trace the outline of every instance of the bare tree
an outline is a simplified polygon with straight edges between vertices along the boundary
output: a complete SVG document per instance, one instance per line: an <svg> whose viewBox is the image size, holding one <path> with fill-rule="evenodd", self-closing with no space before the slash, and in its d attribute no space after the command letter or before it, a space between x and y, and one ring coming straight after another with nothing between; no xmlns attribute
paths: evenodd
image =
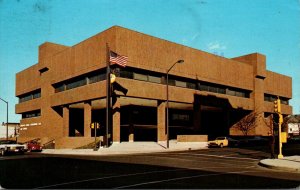
<svg viewBox="0 0 300 190"><path fill-rule="evenodd" d="M275 135L274 130L275 126L274 125L274 118L273 114L270 114L267 118L263 118L263 121L266 127L269 129L268 134L269 136L273 136Z"/></svg>
<svg viewBox="0 0 300 190"><path fill-rule="evenodd" d="M253 130L256 126L256 121L259 117L260 114L254 111L244 117L232 127L242 132L244 136L247 136L251 130Z"/></svg>
<svg viewBox="0 0 300 190"><path fill-rule="evenodd" d="M272 113L268 118L264 118L263 120L265 124L268 128L269 130L268 135L270 136L269 139L269 145L271 157L273 160L275 157L275 136L274 127L275 129L274 122L274 117Z"/></svg>

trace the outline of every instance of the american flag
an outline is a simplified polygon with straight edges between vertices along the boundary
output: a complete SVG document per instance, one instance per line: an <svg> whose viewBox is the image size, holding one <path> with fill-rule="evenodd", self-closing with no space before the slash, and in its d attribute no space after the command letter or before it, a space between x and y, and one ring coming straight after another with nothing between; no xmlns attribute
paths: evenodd
<svg viewBox="0 0 300 190"><path fill-rule="evenodd" d="M126 67L126 65L128 58L127 56L119 55L116 53L112 51L110 51L110 63L114 63L119 65L123 67Z"/></svg>

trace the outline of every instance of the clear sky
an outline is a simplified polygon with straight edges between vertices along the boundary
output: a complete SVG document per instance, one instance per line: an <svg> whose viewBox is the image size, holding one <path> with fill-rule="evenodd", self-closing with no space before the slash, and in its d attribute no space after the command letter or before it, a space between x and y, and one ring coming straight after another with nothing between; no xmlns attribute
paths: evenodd
<svg viewBox="0 0 300 190"><path fill-rule="evenodd" d="M15 96L15 74L38 62L38 46L46 41L72 46L114 25L118 25L144 33L208 52L223 55L228 58L258 52L267 56L267 69L276 72L293 77L293 98L290 102L295 114L300 114L300 0L0 0L0 97L9 102L9 122L19 122L20 116L15 114L15 104L19 101ZM0 102L0 122L6 121L6 106L5 102Z"/></svg>

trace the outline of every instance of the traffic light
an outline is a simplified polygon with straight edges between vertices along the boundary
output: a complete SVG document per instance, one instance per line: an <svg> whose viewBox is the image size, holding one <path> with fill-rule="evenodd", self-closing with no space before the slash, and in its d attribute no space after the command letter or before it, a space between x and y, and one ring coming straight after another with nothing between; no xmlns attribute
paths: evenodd
<svg viewBox="0 0 300 190"><path fill-rule="evenodd" d="M113 84L116 80L116 75L112 73L110 75L110 83Z"/></svg>
<svg viewBox="0 0 300 190"><path fill-rule="evenodd" d="M281 113L281 103L279 97L278 99L274 101L274 111L277 113Z"/></svg>
<svg viewBox="0 0 300 190"><path fill-rule="evenodd" d="M94 123L91 123L91 129L94 129L95 125Z"/></svg>
<svg viewBox="0 0 300 190"><path fill-rule="evenodd" d="M281 125L283 122L283 115L281 114L279 114L279 124Z"/></svg>
<svg viewBox="0 0 300 190"><path fill-rule="evenodd" d="M100 123L96 122L92 122L94 123L91 123L90 127L91 125L91 129L95 129L93 128L99 129L100 127Z"/></svg>

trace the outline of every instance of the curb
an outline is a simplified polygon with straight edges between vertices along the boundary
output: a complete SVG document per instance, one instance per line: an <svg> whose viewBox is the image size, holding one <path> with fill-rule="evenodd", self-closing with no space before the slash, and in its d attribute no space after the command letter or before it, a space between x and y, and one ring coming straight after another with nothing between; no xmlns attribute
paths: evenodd
<svg viewBox="0 0 300 190"><path fill-rule="evenodd" d="M94 156L98 156L117 155L127 155L140 154L159 153L182 152L180 151L191 151L196 150L207 149L208 148L204 146L199 148L200 147L186 146L188 147L183 147L171 149L149 149L146 151L129 150L125 151L120 150L116 149L105 149L101 150L93 151L93 149L67 149L61 150L63 149L55 150L45 150L41 152L42 154L53 155L79 155Z"/></svg>
<svg viewBox="0 0 300 190"><path fill-rule="evenodd" d="M113 150L105 151L101 152L101 150L95 151L73 151L75 150L67 151L45 151L41 152L42 154L63 155L84 155L89 156L89 155L93 156L97 156L116 155L123 155L140 154L159 153L164 153L169 152L167 153L174 152L189 151L196 150L200 150L203 148L182 148L184 149L166 150L153 150L142 152L144 151L123 151ZM204 147L203 149L205 149Z"/></svg>
<svg viewBox="0 0 300 190"><path fill-rule="evenodd" d="M277 166L264 163L261 161L257 164L263 167L265 167L271 169L280 170L287 171L300 172L300 168L285 167L283 166Z"/></svg>

